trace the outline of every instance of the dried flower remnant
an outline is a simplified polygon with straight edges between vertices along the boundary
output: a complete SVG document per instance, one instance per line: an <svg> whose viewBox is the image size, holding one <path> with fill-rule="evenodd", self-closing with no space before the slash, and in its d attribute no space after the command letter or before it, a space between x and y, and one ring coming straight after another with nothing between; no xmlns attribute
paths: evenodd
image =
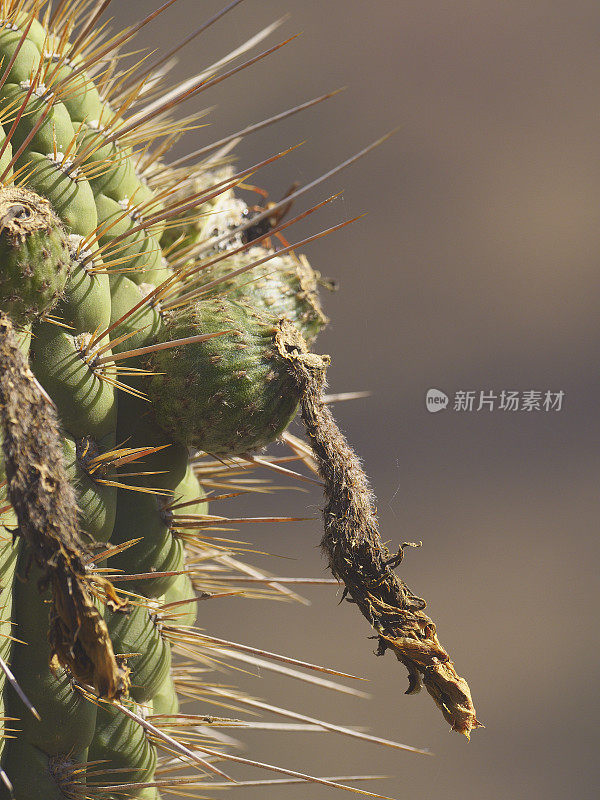
<svg viewBox="0 0 600 800"><path fill-rule="evenodd" d="M403 548L393 558L381 541L372 492L360 462L340 431L323 396L326 380L326 360L308 352L296 342L285 342L283 349L302 394L301 413L325 486L326 504L323 510L325 532L321 544L332 573L345 587L345 591L379 635L378 656L390 649L409 671L409 694L418 692L423 684L453 729L469 738L471 731L481 725L477 720L468 684L456 671L450 657L437 638L435 623L424 613L425 601L415 595L393 571L392 566L402 561Z"/></svg>

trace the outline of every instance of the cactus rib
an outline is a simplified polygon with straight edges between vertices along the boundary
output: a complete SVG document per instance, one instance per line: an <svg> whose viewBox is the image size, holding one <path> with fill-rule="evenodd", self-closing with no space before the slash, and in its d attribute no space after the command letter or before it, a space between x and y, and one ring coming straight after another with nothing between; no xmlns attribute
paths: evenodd
<svg viewBox="0 0 600 800"><path fill-rule="evenodd" d="M91 553L80 538L75 494L64 468L60 431L53 404L37 382L17 344L11 320L0 311L0 417L2 421L3 446L8 482L8 495L17 517L20 535L24 537L37 564L46 571L44 580L51 584L54 601L49 633L53 657L72 670L74 676L96 687L101 696L118 697L127 691L126 670L117 663L105 622L93 602L92 582L97 580L111 603L122 605L109 581L99 576L92 576L86 569L85 560L91 560Z"/></svg>

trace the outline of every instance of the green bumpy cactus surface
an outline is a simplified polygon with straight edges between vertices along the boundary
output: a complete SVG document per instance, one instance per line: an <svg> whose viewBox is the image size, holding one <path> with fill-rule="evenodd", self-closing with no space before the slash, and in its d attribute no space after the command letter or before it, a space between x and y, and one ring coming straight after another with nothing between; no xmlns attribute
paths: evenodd
<svg viewBox="0 0 600 800"><path fill-rule="evenodd" d="M6 188L2 193L0 209L0 262L2 266L0 277L0 303L2 308L9 312L12 318L25 324L51 310L58 302L64 291L70 268L70 257L67 237L61 222L53 212L49 203L43 198L23 188Z"/></svg>
<svg viewBox="0 0 600 800"><path fill-rule="evenodd" d="M196 345L157 350L150 356L148 367L154 373L149 381L148 390L158 425L175 439L190 447L216 454L231 455L254 451L263 447L278 437L294 417L300 398L296 385L281 354L281 330L251 306L226 299L206 299L163 326L162 337L166 341L183 340L202 334L216 336Z"/></svg>
<svg viewBox="0 0 600 800"><path fill-rule="evenodd" d="M259 449L277 437L294 415L298 401L272 347L273 323L286 312L311 338L325 321L316 296L316 280L306 261L291 255L277 259L245 293L244 280L228 276L241 265L268 252L263 247L215 265L206 277L215 285L205 300L173 307L166 302L193 289L194 249L248 219L245 207L226 184L219 192L211 189L231 177L231 169L194 168L187 186L163 165L161 133L127 119L127 110L144 92L144 80L125 97L105 73L117 51L109 46L98 61L89 3L58 2L38 15L36 2L2 2L0 114L0 309L11 317L35 377L55 405L62 430L65 469L77 494L79 527L100 565L128 577L121 605L98 602L115 652L130 674L128 693L120 698L121 707L94 698L94 687L80 684L56 655L47 635L53 598L44 569L32 563L30 547L14 532L20 523L6 499L0 563L3 633L0 656L15 676L10 682L2 674L2 717L18 734L2 737L2 796L26 800L94 796L93 783L104 786L101 797L155 799L156 740L124 708L149 721L157 714L177 714L178 702L173 679L173 643L164 635L165 620L192 631L195 620L199 569L191 569L177 519L202 520L207 514L205 494L191 466L188 447L227 455ZM170 349L172 340L234 327L245 331ZM218 300L220 278L244 305ZM145 376L144 370L160 371L164 362L178 366L164 375ZM210 198L179 211L203 192ZM242 431L240 408L252 409ZM191 372L196 382L187 388L184 374ZM220 253L242 242L239 234ZM168 346L148 355L153 345Z"/></svg>

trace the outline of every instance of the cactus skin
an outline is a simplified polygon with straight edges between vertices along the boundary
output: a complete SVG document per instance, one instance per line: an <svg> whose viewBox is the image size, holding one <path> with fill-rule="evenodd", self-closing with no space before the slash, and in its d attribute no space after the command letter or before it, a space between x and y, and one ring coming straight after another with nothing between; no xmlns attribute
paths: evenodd
<svg viewBox="0 0 600 800"><path fill-rule="evenodd" d="M187 449L160 429L148 404L115 386L122 383L112 365L96 365L96 351L106 358L163 339L164 321L157 304L139 302L171 274L160 247L165 225L159 220L149 229L139 227L141 219L160 213L161 203L136 172L130 146L109 141L101 126L115 116L84 71L70 79L81 59L65 59L66 44L15 3L9 26L0 28L0 59L12 64L0 91L0 101L13 111L2 120L0 165L9 184L0 189L0 305L23 330L22 338L36 377L56 406L63 428L64 465L79 502L79 526L88 541L118 546L136 538L140 541L112 557L110 568L146 576L125 586L140 596L128 609L103 609L115 654L141 653L127 658L131 681L130 696L148 714L156 698L156 713L177 713L178 703L171 673L171 646L163 637L159 623L161 603L175 604L170 615L183 629L194 624L196 608L194 589L186 570L184 547L168 508L169 495L185 503L189 513L206 513L202 490L188 465ZM41 723L30 714L10 686L1 681L3 710L19 719L20 736L2 740L2 766L17 800L62 797L81 781L81 767L88 761L105 760L107 784L151 782L157 761L156 748L137 724L107 705L98 707L68 681L68 672L52 672L47 637L49 595L38 591L39 572L29 567L30 553L18 536L14 545L9 533L0 552L3 597L2 616L25 645L2 639L2 657L11 663L16 679L43 717ZM132 448L160 448L141 459L138 477L123 480L104 458L112 454L122 441ZM102 796L158 799L156 788L134 788ZM215 225L204 212L232 206L232 192L199 209L204 225ZM131 375L128 382L137 392L146 390L148 381ZM11 174L27 175L23 187L10 186ZM295 407L295 400L270 438L286 424ZM5 532L16 524L10 508L5 513ZM48 109L48 86L61 86ZM205 173L206 189L221 177ZM140 359L131 359L126 366L139 369ZM0 797L10 796L6 786L0 783ZM146 597L159 615L144 606ZM113 259L117 268L104 267ZM238 202L241 219L245 205Z"/></svg>
<svg viewBox="0 0 600 800"><path fill-rule="evenodd" d="M137 225L135 206L152 201L152 193L135 174L130 149L103 143L93 121L113 116L84 72L58 95L44 120L47 94L27 91L32 81L41 83L38 70L54 46L39 20L32 21L16 4L8 3L9 25L0 28L0 55L5 65L14 60L0 92L3 109L11 103L12 114L3 115L4 143L0 166L9 181L12 172L27 172L26 186L0 188L0 306L18 324L34 328L30 361L37 378L56 404L64 431L65 468L78 494L81 532L99 543L117 539L119 493L125 494L122 505L135 493L112 485L97 459L115 447L118 421L117 389L106 378L111 369L93 371L85 356L85 346L94 335L109 328L112 311L122 317L140 298L136 285L165 274L159 242L162 225L127 238L123 235ZM18 719L19 736L2 740L2 767L17 800L63 798L87 759L108 758L108 783L153 780L157 750L137 724L110 708L99 708L71 685L66 671L52 672L48 640L48 594L38 591L39 570L29 566L30 556L20 537L11 542L15 519L9 507L4 513L0 568L2 580L2 619L25 644L2 638L2 657L9 662L21 688L40 712L41 723L29 713L12 688L1 681L3 712ZM170 648L144 607L134 607L127 613L105 610L116 648L142 653L133 664L132 694L146 701L155 693L172 693ZM103 273L102 255L116 236L124 236L118 253L128 277ZM175 570L183 568L183 549L167 528L168 548L176 554L168 568ZM93 152L71 173L68 153L87 148ZM61 81L75 68L60 55L53 82ZM131 329L146 328L149 307L127 320ZM158 798L156 789L132 790L116 796ZM146 535L139 518L125 530L129 538ZM187 453L184 462L171 482L176 484L186 472ZM176 577L150 588L162 593ZM49 311L55 313L64 327L44 318ZM161 519L155 495L138 495L153 500L157 518ZM131 772L110 775L110 769L129 767ZM161 205L157 202L145 210L155 214ZM12 796L3 782L0 797ZM97 344L104 349L109 338L102 336ZM162 458L160 467L169 470L169 459ZM128 571L136 570L131 556ZM150 558L146 569L156 568Z"/></svg>
<svg viewBox="0 0 600 800"><path fill-rule="evenodd" d="M120 784L148 782L152 780L156 766L156 751L139 725L112 708L99 708L95 735L88 756L90 762L98 761L110 764L112 769L119 770L111 782ZM146 800L156 797L156 789L149 790L135 790L134 796ZM111 793L107 796L112 800L130 800L131 790Z"/></svg>
<svg viewBox="0 0 600 800"><path fill-rule="evenodd" d="M161 333L163 341L183 339L200 334L225 334L203 342L157 351L150 357L148 367L154 374L149 382L148 391L158 424L170 435L187 446L215 454L237 454L255 451L274 441L293 419L300 399L286 364L279 351L280 326L275 325L248 305L224 299L207 299L168 322Z"/></svg>
<svg viewBox="0 0 600 800"><path fill-rule="evenodd" d="M62 224L46 200L24 188L11 187L4 190L0 196L0 261L2 268L0 275L0 305L16 322L28 322L53 308L63 293L70 269L70 259L67 238Z"/></svg>

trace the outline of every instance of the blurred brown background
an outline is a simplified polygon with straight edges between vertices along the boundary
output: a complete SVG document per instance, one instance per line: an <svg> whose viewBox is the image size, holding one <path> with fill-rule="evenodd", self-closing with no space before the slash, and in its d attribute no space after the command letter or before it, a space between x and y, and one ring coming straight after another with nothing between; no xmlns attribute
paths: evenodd
<svg viewBox="0 0 600 800"><path fill-rule="evenodd" d="M222 676L227 683L239 679L254 694L342 724L367 726L376 734L432 749L434 758L411 755L326 734L248 734L246 756L324 775L372 772L395 776L371 788L398 798L473 800L592 798L597 792L597 757L593 760L598 670L595 621L598 501L598 284L600 160L599 60L600 6L595 0L404 2L400 0L248 0L182 54L178 77L200 70L275 18L292 14L270 43L301 31L301 37L271 58L210 91L189 108L215 104L210 126L188 137L181 152L342 84L349 90L329 103L246 140L238 150L244 166L307 138L307 144L256 178L276 198L294 181L311 179L393 127L401 126L392 140L309 198L314 201L343 188L344 198L292 235L294 239L367 210L368 217L306 250L314 265L340 281L340 291L326 300L332 323L317 347L333 354L331 390L371 389L373 397L336 406L338 419L363 458L377 493L383 533L393 546L407 539L424 541L423 549L409 552L399 572L416 592L426 597L441 638L470 682L484 729L475 733L470 744L452 734L427 696L405 697L406 673L391 656L374 659L368 627L350 604L339 606L332 587L309 590L312 608L224 599L211 604L200 622L212 633L364 675L370 680L371 701L356 700L269 676ZM561 413L427 413L423 398L427 388L565 391ZM289 560L253 556L253 562L284 575L325 575L318 548L320 522L242 531L243 537ZM169 47L222 5L219 1L182 0L140 37L143 45ZM319 512L319 491L306 495L290 492L243 508L257 514ZM331 797L334 791L300 786L249 791L248 799ZM128 1L112 9L121 24L153 8L153 0Z"/></svg>

